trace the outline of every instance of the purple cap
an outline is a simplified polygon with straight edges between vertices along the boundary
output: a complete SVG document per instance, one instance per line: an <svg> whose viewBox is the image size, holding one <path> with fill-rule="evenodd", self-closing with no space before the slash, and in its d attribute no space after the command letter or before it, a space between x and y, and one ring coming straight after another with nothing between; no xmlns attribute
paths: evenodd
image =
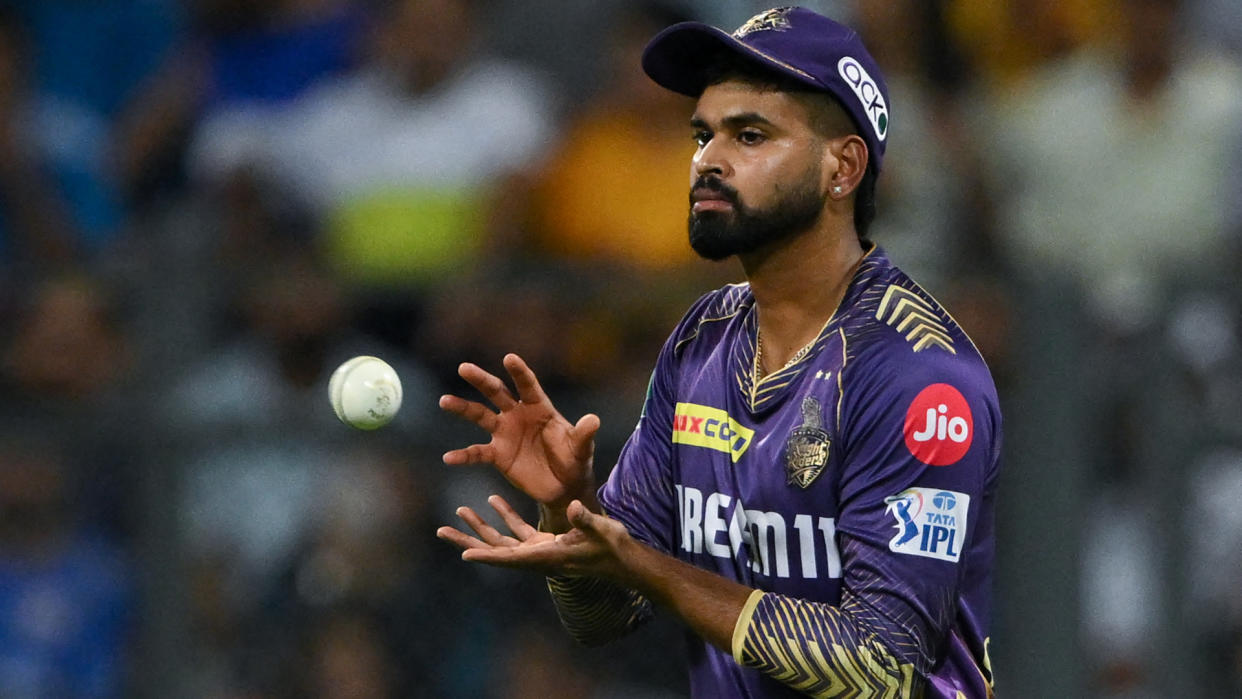
<svg viewBox="0 0 1242 699"><path fill-rule="evenodd" d="M878 66L854 30L804 8L783 6L757 14L732 33L700 22L684 22L669 27L655 36L646 47L642 60L643 69L656 83L675 92L698 97L705 89L709 69L722 53L732 54L834 96L854 121L860 135L867 143L871 160L878 171L883 157L889 124L889 104L887 88Z"/></svg>

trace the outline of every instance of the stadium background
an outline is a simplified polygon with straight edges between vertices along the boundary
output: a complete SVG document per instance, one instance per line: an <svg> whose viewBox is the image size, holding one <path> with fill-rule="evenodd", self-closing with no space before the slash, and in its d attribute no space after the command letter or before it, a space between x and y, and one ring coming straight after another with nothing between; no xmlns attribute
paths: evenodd
<svg viewBox="0 0 1242 699"><path fill-rule="evenodd" d="M608 649L575 649L561 633L537 578L462 564L432 533L459 506L506 487L487 471L442 466L439 454L478 435L436 413L437 395L464 389L452 371L464 359L496 369L504 351L523 353L566 415L602 414L597 467L603 477L636 418L649 370L665 333L697 295L740 271L693 260L683 245L689 102L648 85L636 63L643 41L678 14L734 27L765 6L746 0L627 2L619 0L5 0L0 3L0 679L2 697L677 697L685 691L679 627L666 618ZM1226 0L897 0L808 3L858 26L889 77L894 121L873 237L956 313L992 365L1007 419L992 656L1002 697L1242 697L1242 287L1239 283L1242 4ZM370 435L336 424L324 391L331 368L358 352L389 358L405 379L405 407L393 426Z"/></svg>

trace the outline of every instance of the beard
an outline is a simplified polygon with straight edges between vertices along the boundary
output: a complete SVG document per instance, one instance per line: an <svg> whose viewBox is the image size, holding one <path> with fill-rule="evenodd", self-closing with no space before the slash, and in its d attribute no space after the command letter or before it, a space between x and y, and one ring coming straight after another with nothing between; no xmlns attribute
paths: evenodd
<svg viewBox="0 0 1242 699"><path fill-rule="evenodd" d="M789 190L779 191L777 201L769 207L755 210L744 203L735 189L713 176L698 178L691 191L705 189L720 195L733 205L731 211L708 211L695 214L691 208L688 224L690 245L702 258L717 261L733 256L753 252L764 246L789 238L810 228L819 217L823 206L823 197L818 190L819 172L809 172Z"/></svg>

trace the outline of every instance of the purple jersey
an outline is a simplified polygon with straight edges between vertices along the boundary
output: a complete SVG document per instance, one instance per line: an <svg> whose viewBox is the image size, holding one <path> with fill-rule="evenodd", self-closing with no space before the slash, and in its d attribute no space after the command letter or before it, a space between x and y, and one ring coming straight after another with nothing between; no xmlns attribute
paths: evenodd
<svg viewBox="0 0 1242 699"><path fill-rule="evenodd" d="M642 417L599 497L608 514L625 524L631 535L661 551L769 594L742 614L755 633L735 638L733 656L691 635L689 645L692 694L697 697L785 697L804 692L827 696L850 689L848 666L855 662L892 662L893 672L926 697L973 698L991 695L987 650L993 544L993 506L1001 438L1001 419L992 379L978 351L952 318L875 247L863 259L837 311L804 356L755 383L756 305L748 284L728 286L700 299L675 330L658 358ZM763 639L777 634L791 599L846 609L867 619L867 634L812 633L796 622L786 624L800 655L820 659L822 687L777 680L754 668L764 665ZM863 635L872 646L858 652Z"/></svg>

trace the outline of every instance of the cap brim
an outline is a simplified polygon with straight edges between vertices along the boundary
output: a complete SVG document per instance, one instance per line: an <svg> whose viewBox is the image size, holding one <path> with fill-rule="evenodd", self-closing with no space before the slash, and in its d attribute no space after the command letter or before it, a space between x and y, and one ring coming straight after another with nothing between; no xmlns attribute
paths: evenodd
<svg viewBox="0 0 1242 699"><path fill-rule="evenodd" d="M721 29L698 22L684 22L667 28L655 36L646 47L642 59L642 66L647 75L658 84L672 91L695 97L700 96L707 85L709 71L722 54L731 54L804 83L813 88L828 91L826 87L811 75L736 39Z"/></svg>

